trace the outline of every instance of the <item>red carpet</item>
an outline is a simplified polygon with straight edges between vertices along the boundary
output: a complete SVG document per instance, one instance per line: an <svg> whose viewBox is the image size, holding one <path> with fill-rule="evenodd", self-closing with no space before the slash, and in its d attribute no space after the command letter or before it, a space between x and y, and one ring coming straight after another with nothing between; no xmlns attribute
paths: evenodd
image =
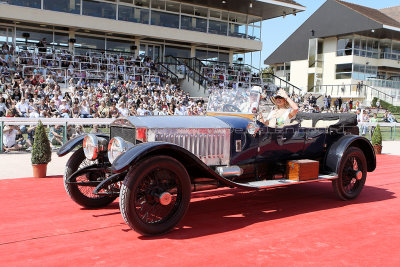
<svg viewBox="0 0 400 267"><path fill-rule="evenodd" d="M120 215L117 200L105 209L85 210L76 205L66 194L60 177L41 179L16 179L0 181L1 210L0 229L0 266L85 266L94 265L121 266L170 266L271 265L278 266L307 265L330 266L400 266L399 250L400 244L400 201L397 196L400 192L400 157L383 155L378 157L378 169L373 173L369 173L365 188L358 199L348 202L337 200L329 182L306 184L273 190L253 191L222 189L214 191L194 193L188 213L179 228L166 235L155 238L144 238L129 229Z"/></svg>

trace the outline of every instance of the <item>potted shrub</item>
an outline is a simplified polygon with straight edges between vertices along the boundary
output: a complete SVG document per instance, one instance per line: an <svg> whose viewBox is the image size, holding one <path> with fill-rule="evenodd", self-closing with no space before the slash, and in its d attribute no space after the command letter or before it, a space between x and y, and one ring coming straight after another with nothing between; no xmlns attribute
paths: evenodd
<svg viewBox="0 0 400 267"><path fill-rule="evenodd" d="M47 168L47 164L51 161L51 149L49 140L46 133L45 128L39 119L38 125L35 130L34 141L31 154L31 160L33 168L33 177L38 178L46 177Z"/></svg>
<svg viewBox="0 0 400 267"><path fill-rule="evenodd" d="M381 154L382 148L382 137L380 128L379 123L376 128L375 128L372 136L371 141L372 144L376 154Z"/></svg>

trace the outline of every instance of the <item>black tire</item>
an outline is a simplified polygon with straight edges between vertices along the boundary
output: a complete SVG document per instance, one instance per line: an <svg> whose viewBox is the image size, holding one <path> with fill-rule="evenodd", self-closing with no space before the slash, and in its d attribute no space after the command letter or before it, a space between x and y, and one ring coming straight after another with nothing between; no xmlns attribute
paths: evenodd
<svg viewBox="0 0 400 267"><path fill-rule="evenodd" d="M184 166L178 161L173 158L166 156L154 156L140 162L129 171L123 183L120 193L120 207L121 213L126 223L134 230L143 235L158 235L169 231L177 225L184 216L189 206L191 195L191 184L189 176ZM156 195L165 192L171 193L171 202L167 205L163 205L158 202Z"/></svg>
<svg viewBox="0 0 400 267"><path fill-rule="evenodd" d="M82 206L86 208L99 208L104 207L113 202L118 196L112 196L96 195L91 192L96 188L88 185L83 187L76 184L70 183L66 183L66 178L76 171L80 168L93 164L91 161L87 160L83 152L83 148L79 148L79 149L75 151L67 162L64 177L64 186L66 191L73 201ZM88 181L88 178L84 175L77 177L79 181ZM70 182L76 182L76 179Z"/></svg>
<svg viewBox="0 0 400 267"><path fill-rule="evenodd" d="M356 198L361 192L364 186L366 180L367 172L367 164L365 156L361 149L354 147L350 147L343 155L341 161L339 169L338 178L332 181L333 188L339 198L343 200L350 200ZM356 174L359 170L362 172L362 177L361 174L357 180Z"/></svg>

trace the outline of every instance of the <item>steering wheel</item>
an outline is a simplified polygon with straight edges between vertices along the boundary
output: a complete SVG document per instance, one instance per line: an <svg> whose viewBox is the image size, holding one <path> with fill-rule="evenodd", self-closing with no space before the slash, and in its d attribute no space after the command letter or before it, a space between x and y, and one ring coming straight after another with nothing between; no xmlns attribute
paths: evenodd
<svg viewBox="0 0 400 267"><path fill-rule="evenodd" d="M234 105L230 104L225 104L223 107L223 111L226 112L242 112L241 109Z"/></svg>

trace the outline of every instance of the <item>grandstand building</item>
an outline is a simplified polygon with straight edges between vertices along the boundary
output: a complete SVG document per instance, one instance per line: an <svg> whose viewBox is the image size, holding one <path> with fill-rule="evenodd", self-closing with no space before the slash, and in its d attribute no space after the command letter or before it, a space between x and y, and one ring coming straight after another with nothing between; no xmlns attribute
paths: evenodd
<svg viewBox="0 0 400 267"><path fill-rule="evenodd" d="M273 66L275 75L289 81L299 87L305 92L314 92L329 95L334 98L358 99L368 105L374 96L395 104L400 104L400 6L381 9L375 9L337 0L327 0L319 9L265 60L265 64Z"/></svg>
<svg viewBox="0 0 400 267"><path fill-rule="evenodd" d="M141 59L148 57L156 62L165 63L164 70L182 81L182 86L194 95L203 95L207 93L204 81L209 79L208 75L223 83L228 84L227 72L215 73L236 63L245 64L247 54L256 52L254 57L259 57L262 46L262 21L303 11L306 8L291 0L233 0L219 1L191 0L174 1L156 0L0 0L0 43L14 44L18 51L25 50L37 52L37 45L46 37L47 48L54 52L68 50L75 55L80 54L89 55L91 61L97 54L114 53ZM242 74L238 67L231 76L239 81ZM215 62L210 71L207 62ZM100 69L101 65L96 71L107 72L108 68ZM251 77L241 79L250 84ZM198 87L197 91L191 90L194 84ZM104 79L115 76L107 74ZM34 64L40 64L37 60L33 60ZM127 68L120 68L124 73ZM103 60L99 58L96 64ZM251 74L251 68L246 71Z"/></svg>

